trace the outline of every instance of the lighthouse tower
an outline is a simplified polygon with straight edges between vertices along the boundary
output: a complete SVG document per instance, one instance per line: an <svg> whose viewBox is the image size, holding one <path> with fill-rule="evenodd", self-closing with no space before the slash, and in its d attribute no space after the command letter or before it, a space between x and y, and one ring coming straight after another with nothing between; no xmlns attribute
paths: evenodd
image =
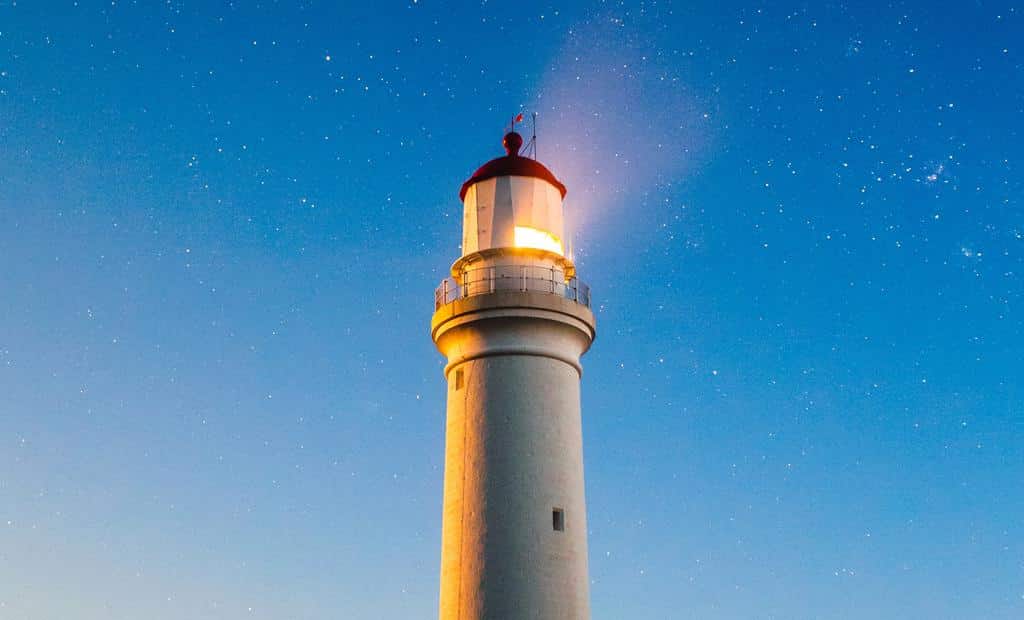
<svg viewBox="0 0 1024 620"><path fill-rule="evenodd" d="M567 189L537 160L519 155L523 138L513 131L503 138L506 154L483 165L463 184L460 194L464 206L462 253L437 291L431 327L435 345L446 358L447 414L443 515L440 606L440 620L585 620L590 618L580 399L581 358L596 334L588 287L577 281L572 257L566 256L562 204Z"/></svg>

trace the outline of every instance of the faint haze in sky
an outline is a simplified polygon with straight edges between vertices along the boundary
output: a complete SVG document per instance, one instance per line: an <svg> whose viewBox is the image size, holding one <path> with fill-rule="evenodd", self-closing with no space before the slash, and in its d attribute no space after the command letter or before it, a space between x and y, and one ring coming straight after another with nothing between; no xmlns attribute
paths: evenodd
<svg viewBox="0 0 1024 620"><path fill-rule="evenodd" d="M635 206L644 194L665 194L666 185L684 182L693 166L697 165L708 147L712 130L706 102L702 102L678 66L673 66L673 53L658 48L655 33L644 29L657 26L659 15L646 15L626 21L612 12L603 12L576 23L566 35L562 46L546 69L534 104L539 111L541 160L551 167L571 191L566 202L572 228L577 237L613 235L618 218L627 216L630 206Z"/></svg>

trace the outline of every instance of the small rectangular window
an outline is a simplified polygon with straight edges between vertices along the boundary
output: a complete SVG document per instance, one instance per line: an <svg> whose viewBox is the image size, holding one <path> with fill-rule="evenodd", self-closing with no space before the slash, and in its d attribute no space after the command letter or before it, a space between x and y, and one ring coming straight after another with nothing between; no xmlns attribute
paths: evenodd
<svg viewBox="0 0 1024 620"><path fill-rule="evenodd" d="M554 508L552 514L552 519L553 529L556 531L565 531L565 519L564 510L560 508Z"/></svg>
<svg viewBox="0 0 1024 620"><path fill-rule="evenodd" d="M457 369L455 375L455 389L459 390L463 388L464 380L463 369Z"/></svg>

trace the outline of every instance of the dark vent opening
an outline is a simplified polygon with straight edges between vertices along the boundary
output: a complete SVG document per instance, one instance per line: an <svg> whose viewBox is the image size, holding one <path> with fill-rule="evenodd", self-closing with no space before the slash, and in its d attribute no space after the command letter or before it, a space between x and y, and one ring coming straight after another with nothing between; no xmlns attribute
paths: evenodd
<svg viewBox="0 0 1024 620"><path fill-rule="evenodd" d="M565 531L565 517L564 510L560 508L554 508L552 514L552 522L554 531Z"/></svg>

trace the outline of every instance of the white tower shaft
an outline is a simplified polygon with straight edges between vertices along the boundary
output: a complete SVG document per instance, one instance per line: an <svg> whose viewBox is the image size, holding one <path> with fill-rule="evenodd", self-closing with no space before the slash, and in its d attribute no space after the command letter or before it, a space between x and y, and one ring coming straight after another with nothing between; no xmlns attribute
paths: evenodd
<svg viewBox="0 0 1024 620"><path fill-rule="evenodd" d="M446 620L588 619L589 615L586 527L580 408L580 356L588 347L593 336L593 319L586 307L564 297L538 292L502 291L458 300L439 310L434 319L436 344L450 360L446 369L448 392L442 552L440 618Z"/></svg>

